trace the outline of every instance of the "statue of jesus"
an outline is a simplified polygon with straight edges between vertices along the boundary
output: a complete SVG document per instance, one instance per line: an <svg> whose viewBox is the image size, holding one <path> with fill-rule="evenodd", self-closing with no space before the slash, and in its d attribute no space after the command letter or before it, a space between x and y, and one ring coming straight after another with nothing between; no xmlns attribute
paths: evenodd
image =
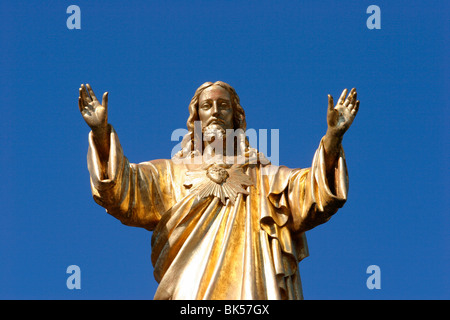
<svg viewBox="0 0 450 320"><path fill-rule="evenodd" d="M348 178L342 142L344 134L352 123L359 109L356 90L344 90L335 106L332 95L328 95L327 121L328 127L316 151L310 168L296 169L273 165L245 139L246 119L239 97L230 85L218 81L204 83L196 91L189 105L188 132L181 145L182 149L170 159L161 159L137 164L131 163L124 155L117 133L108 121L108 93L104 93L101 104L89 84L81 85L79 92L79 109L84 119L91 129L89 136L88 164L93 199L109 213L126 225L144 228L152 232L151 255L155 279L159 283L154 299L207 299L230 300L303 299L302 289L298 265L308 254L305 232L329 220L347 200ZM241 135L229 134L241 129ZM200 129L195 131L197 123Z"/></svg>

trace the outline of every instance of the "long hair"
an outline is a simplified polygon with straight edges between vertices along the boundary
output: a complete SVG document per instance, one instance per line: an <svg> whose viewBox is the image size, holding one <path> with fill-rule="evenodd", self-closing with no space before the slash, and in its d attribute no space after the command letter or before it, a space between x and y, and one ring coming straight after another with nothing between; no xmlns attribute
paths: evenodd
<svg viewBox="0 0 450 320"><path fill-rule="evenodd" d="M187 128L189 132L184 137L181 144L182 150L177 153L174 157L181 158L193 157L197 155L201 155L203 150L200 149L194 141L197 139L202 139L201 132L197 132L200 130L194 130L196 121L200 121L198 110L200 96L205 89L214 85L224 88L230 95L233 112L233 129L236 130L241 129L240 131L243 135L241 145L241 150L247 152L249 148L249 144L248 140L245 136L246 126L245 112L240 103L239 97L233 87L226 83L221 81L215 82L206 82L197 89L189 105L189 116L187 122ZM195 134L199 135L196 138ZM203 140L196 140L201 141Z"/></svg>
<svg viewBox="0 0 450 320"><path fill-rule="evenodd" d="M189 117L187 121L187 127L190 132L194 130L194 122L199 121L198 108L199 100L200 96L205 89L214 85L220 86L226 90L230 95L233 112L233 126L235 130L238 129L246 130L246 125L245 114L244 110L240 104L240 99L233 87L226 83L221 81L218 81L214 83L210 82L206 82L199 87L196 91L188 107L189 111Z"/></svg>

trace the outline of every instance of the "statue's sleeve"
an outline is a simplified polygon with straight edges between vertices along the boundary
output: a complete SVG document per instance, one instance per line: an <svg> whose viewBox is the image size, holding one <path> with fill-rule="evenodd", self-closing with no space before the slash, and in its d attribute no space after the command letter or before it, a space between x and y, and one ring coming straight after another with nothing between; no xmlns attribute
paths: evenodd
<svg viewBox="0 0 450 320"><path fill-rule="evenodd" d="M344 152L341 146L339 157L335 164L334 172L334 176L326 176L325 155L322 141L314 156L311 168L305 169L295 169L290 172L287 193L289 205L291 213L291 230L302 232L309 230L320 224L327 222L336 211L343 206L347 198L348 186L348 176Z"/></svg>
<svg viewBox="0 0 450 320"><path fill-rule="evenodd" d="M149 230L153 230L165 209L164 200L160 186L160 174L158 166L151 162L147 162L139 164L129 163L128 159L123 155L123 151L116 133L111 126L110 145L110 153L107 168L102 168L96 147L93 140L92 131L89 135L88 166L90 176L91 188L94 200L100 205L104 207L106 211L126 225L145 228Z"/></svg>

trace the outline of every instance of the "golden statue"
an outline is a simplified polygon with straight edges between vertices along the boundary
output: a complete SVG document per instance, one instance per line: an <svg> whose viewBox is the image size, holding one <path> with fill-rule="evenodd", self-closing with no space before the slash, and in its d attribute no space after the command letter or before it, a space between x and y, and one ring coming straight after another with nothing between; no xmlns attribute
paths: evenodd
<svg viewBox="0 0 450 320"><path fill-rule="evenodd" d="M91 130L89 137L88 166L93 197L110 214L126 225L144 228L153 232L151 244L155 279L159 284L154 299L218 299L222 300L245 299L303 299L298 263L309 254L304 232L327 221L345 202L347 197L348 179L344 154L341 144L344 134L354 120L359 108L356 90L344 90L335 107L332 96L328 94L327 130L314 156L310 169L294 169L270 164L262 153L250 146L245 136L246 125L245 114L235 90L228 84L219 81L214 83L208 82L198 88L189 105L188 132L181 144L182 149L170 159L155 160L134 165L125 157L116 132L107 120L108 93L104 93L101 105L88 83L79 89L79 110ZM241 135L231 137L227 132L241 130ZM197 122L201 127L200 133L194 129ZM237 148L227 148L231 144Z"/></svg>

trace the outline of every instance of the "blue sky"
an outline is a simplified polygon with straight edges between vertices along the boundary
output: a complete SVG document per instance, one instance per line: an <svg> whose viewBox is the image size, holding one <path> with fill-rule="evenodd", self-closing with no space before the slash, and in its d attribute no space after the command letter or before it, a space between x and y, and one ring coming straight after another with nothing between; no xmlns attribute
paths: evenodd
<svg viewBox="0 0 450 320"><path fill-rule="evenodd" d="M92 200L86 161L88 128L77 109L78 89L81 83L90 83L98 96L109 90L109 120L119 134L126 155L133 163L168 157L176 142L170 140L172 130L185 127L188 114L187 106L196 88L204 82L222 80L235 87L246 113L248 129L280 129L280 164L293 168L310 166L314 152L326 130L327 93L337 99L344 88L356 87L361 104L359 114L343 141L350 178L348 203L328 222L307 233L310 256L299 264L306 299L450 299L449 278L449 106L449 3L445 1L327 1L56 1L2 1L0 5L0 73L2 105L1 128L0 299L152 299L156 288L150 258L150 233L142 229L125 227ZM69 290L66 286L66 267L77 264L81 270L81 290ZM68 30L66 8L73 3L81 8L81 30ZM373 3L381 8L381 30L368 30L366 8ZM366 268L377 264L381 271L381 289L368 290Z"/></svg>

